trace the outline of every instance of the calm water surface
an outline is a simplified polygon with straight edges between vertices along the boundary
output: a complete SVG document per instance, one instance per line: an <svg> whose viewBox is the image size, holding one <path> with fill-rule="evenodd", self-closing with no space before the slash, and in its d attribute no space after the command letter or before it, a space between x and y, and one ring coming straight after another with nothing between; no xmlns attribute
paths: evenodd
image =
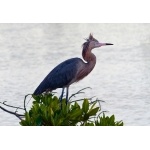
<svg viewBox="0 0 150 150"><path fill-rule="evenodd" d="M81 97L90 97L94 96L105 101L102 105L102 110L106 110L109 111L108 115L115 114L117 120L123 120L126 125L150 125L150 48L150 24L0 24L0 102L7 101L7 103L18 106L22 106L24 97L27 93L32 93L42 80L49 72L55 66L66 59L74 57L81 57L81 46L85 39L91 31L97 39L102 42L109 42L114 44L113 46L103 47L93 50L93 52L97 57L97 62L96 66L90 75L77 84L73 84L70 88L70 94L76 92L82 88L90 86L93 90L87 90L85 95ZM0 125L19 125L19 120L13 116L0 110ZM59 96L61 91L59 88L57 91Z"/></svg>

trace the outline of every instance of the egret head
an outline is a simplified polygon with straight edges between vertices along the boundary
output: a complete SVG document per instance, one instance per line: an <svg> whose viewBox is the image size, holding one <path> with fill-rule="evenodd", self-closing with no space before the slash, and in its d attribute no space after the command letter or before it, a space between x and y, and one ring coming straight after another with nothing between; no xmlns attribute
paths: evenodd
<svg viewBox="0 0 150 150"><path fill-rule="evenodd" d="M89 36L86 40L85 38L86 42L84 43L83 44L83 50L88 49L92 49L97 48L103 46L112 45L114 44L108 43L100 43L97 39L96 40L90 32L90 35Z"/></svg>

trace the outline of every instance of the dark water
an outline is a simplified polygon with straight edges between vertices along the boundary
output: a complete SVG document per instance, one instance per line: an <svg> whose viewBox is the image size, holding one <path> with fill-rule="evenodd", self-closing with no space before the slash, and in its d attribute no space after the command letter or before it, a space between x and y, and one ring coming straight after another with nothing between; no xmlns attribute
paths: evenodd
<svg viewBox="0 0 150 150"><path fill-rule="evenodd" d="M104 47L92 50L97 57L97 62L96 66L90 75L77 84L73 84L70 88L70 94L76 92L82 88L90 86L93 90L87 90L85 95L81 97L90 97L95 96L105 101L102 105L102 110L108 110L110 114L115 114L117 120L123 120L126 125L150 125L150 114L149 110L150 106L150 24L0 24L0 84L1 82L0 91L0 102L6 101L10 104L21 106L23 105L24 94L32 93L41 81L49 72L55 66L66 59L73 57L81 57L81 46L87 36L88 36L91 31L97 39L102 42L110 42L114 44L114 46ZM18 125L19 120L13 116L0 110L0 125ZM57 91L59 96L61 90L59 88Z"/></svg>

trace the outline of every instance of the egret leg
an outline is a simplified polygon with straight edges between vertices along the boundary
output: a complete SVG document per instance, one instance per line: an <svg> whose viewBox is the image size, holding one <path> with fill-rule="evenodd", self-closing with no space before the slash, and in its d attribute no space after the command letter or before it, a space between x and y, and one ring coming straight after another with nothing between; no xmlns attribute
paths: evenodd
<svg viewBox="0 0 150 150"><path fill-rule="evenodd" d="M68 103L68 99L69 91L69 87L66 87L66 105Z"/></svg>
<svg viewBox="0 0 150 150"><path fill-rule="evenodd" d="M60 101L62 101L63 96L64 92L64 89L66 88L62 88L62 92L60 98L59 97Z"/></svg>

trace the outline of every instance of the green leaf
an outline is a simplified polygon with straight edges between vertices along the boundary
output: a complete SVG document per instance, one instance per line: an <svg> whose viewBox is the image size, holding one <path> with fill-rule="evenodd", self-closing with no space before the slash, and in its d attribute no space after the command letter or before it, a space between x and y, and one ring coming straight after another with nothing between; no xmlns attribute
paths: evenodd
<svg viewBox="0 0 150 150"><path fill-rule="evenodd" d="M99 107L97 107L93 109L88 112L88 115L91 116L96 115L97 111L98 113Z"/></svg>
<svg viewBox="0 0 150 150"><path fill-rule="evenodd" d="M96 105L97 101L93 103L89 111L91 111L95 105Z"/></svg>
<svg viewBox="0 0 150 150"><path fill-rule="evenodd" d="M29 115L31 118L33 113L32 110L29 110Z"/></svg>
<svg viewBox="0 0 150 150"><path fill-rule="evenodd" d="M77 108L80 109L80 105L76 102L75 101L74 106L73 108Z"/></svg>
<svg viewBox="0 0 150 150"><path fill-rule="evenodd" d="M36 125L38 126L42 125L42 119L39 115L36 120Z"/></svg>
<svg viewBox="0 0 150 150"><path fill-rule="evenodd" d="M79 109L70 113L70 118L76 118L82 115L82 110Z"/></svg>
<svg viewBox="0 0 150 150"><path fill-rule="evenodd" d="M50 119L52 127L53 126L55 126L55 122L53 117L51 115Z"/></svg>
<svg viewBox="0 0 150 150"><path fill-rule="evenodd" d="M32 96L35 100L35 101L39 103L41 99L43 96L41 95L32 95Z"/></svg>
<svg viewBox="0 0 150 150"><path fill-rule="evenodd" d="M50 108L50 115L53 116L54 114L54 113L51 107Z"/></svg>
<svg viewBox="0 0 150 150"><path fill-rule="evenodd" d="M115 124L115 116L113 115L108 119L110 120L110 124L113 125Z"/></svg>
<svg viewBox="0 0 150 150"><path fill-rule="evenodd" d="M84 99L84 101L82 105L82 109L84 113L87 113L89 108L89 101L86 99Z"/></svg>

